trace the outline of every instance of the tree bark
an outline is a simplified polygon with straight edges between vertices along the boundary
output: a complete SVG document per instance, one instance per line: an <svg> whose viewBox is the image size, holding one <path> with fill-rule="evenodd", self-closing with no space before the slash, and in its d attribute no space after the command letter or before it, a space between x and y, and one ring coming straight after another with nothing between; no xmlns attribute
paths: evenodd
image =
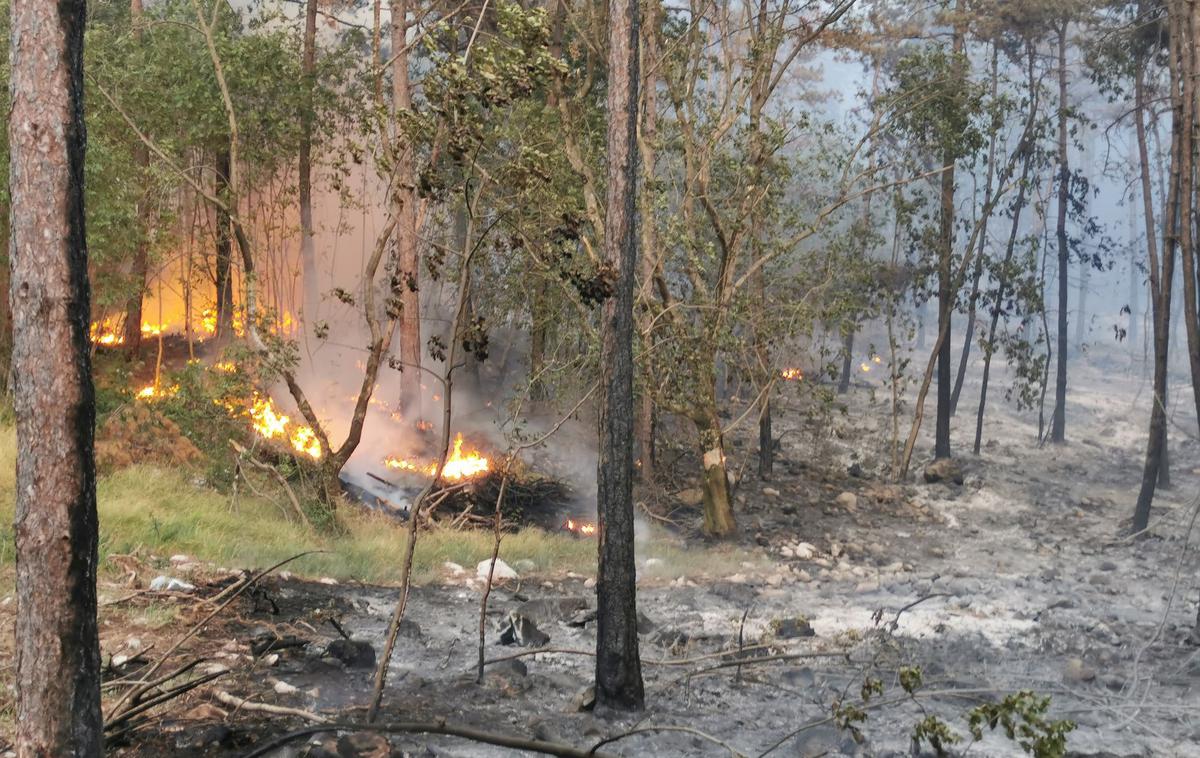
<svg viewBox="0 0 1200 758"><path fill-rule="evenodd" d="M148 271L148 245L147 232L150 221L149 199L144 191L137 204L138 229L131 274L131 286L137 289L127 299L124 327L124 345L128 358L136 357L140 351L142 333L141 328L143 317L143 301ZM143 6L142 0L131 0L130 8L133 44L140 44L142 40L142 28ZM133 146L134 163L138 168L143 185L148 178L149 160L149 150L139 142Z"/></svg>
<svg viewBox="0 0 1200 758"><path fill-rule="evenodd" d="M642 709L645 700L638 647L632 485L633 459L633 305L637 256L636 217L638 90L639 84L637 0L615 0L610 6L607 111L609 117L607 131L608 182L604 236L605 263L616 275L614 293L604 303L602 317L601 399L599 424L598 501L598 619L596 648L595 693L597 706L622 710Z"/></svg>
<svg viewBox="0 0 1200 758"><path fill-rule="evenodd" d="M216 316L216 337L227 338L231 336L233 320L232 246L230 214L227 209L217 206L215 210L216 227L215 242L216 261L215 270L216 298L215 306ZM227 205L232 195L230 189L230 178L232 174L231 154L228 148L222 148L217 152L215 166L215 195Z"/></svg>
<svg viewBox="0 0 1200 758"><path fill-rule="evenodd" d="M84 206L83 46L87 4L82 0L14 0L11 7L11 105L8 136L11 153L11 303L14 325L14 406L17 436L15 537L16 549L16 749L19 756L100 756L102 751L99 676L100 660L96 614L97 523L94 452L95 407L89 344L90 301Z"/></svg>
<svg viewBox="0 0 1200 758"><path fill-rule="evenodd" d="M1166 391L1169 367L1171 308L1175 259L1179 236L1181 193L1183 106L1180 90L1179 37L1179 3L1172 2L1167 19L1171 27L1169 62L1173 118L1170 154L1170 176L1163 209L1163 240L1161 262L1157 253L1148 173L1143 172L1142 183L1143 201L1148 234L1147 252L1149 259L1152 316L1153 364L1153 398L1142 480L1131 526L1133 534L1147 529L1153 500L1157 487L1161 486L1167 455ZM1139 66L1135 83L1135 123L1140 157L1146 166L1147 148L1143 115L1146 111L1143 72Z"/></svg>
<svg viewBox="0 0 1200 758"><path fill-rule="evenodd" d="M980 221L981 229L968 302L967 324L964 330L964 338L950 402L950 413L955 416L964 382L971 349L974 339L978 302L988 239L988 225L991 213L987 213ZM993 123L991 136L989 141L984 199L984 208L994 205L991 200L994 186L996 145L1000 123ZM991 94L994 99L998 89L998 49L993 45L991 71Z"/></svg>
<svg viewBox="0 0 1200 758"><path fill-rule="evenodd" d="M852 357L855 334L855 326L851 324L842 326L843 343L842 348L842 366L837 387L837 394L842 395L848 393L852 368Z"/></svg>
<svg viewBox="0 0 1200 758"><path fill-rule="evenodd" d="M1051 441L1057 443L1065 442L1067 381L1068 339L1069 262L1070 258L1066 226L1071 178L1068 160L1068 114L1067 99L1068 95L1066 57L1068 23L1064 21L1058 31L1058 74L1059 96L1058 133L1058 201L1056 234L1058 246L1058 305L1056 339L1057 346L1056 365L1055 400L1051 424Z"/></svg>
<svg viewBox="0 0 1200 758"><path fill-rule="evenodd" d="M423 401L420 372L421 356L421 339L415 161L413 150L405 129L406 112L411 109L412 97L409 81L407 45L407 17L410 5L409 0L391 0L391 48L393 83L392 100L396 130L396 185L394 191L395 215L397 219L395 242L397 249L398 273L402 281L399 327L400 354L402 365L400 407L406 421L414 424L421 420Z"/></svg>
<svg viewBox="0 0 1200 758"><path fill-rule="evenodd" d="M300 251L303 285L303 307L302 322L306 334L312 334L319 317L319 288L313 224L312 193L312 155L314 120L314 99L316 61L315 42L318 0L307 0L302 53L302 73L304 80L304 102L301 112L301 130L298 163L298 193L300 224Z"/></svg>
<svg viewBox="0 0 1200 758"><path fill-rule="evenodd" d="M991 363L996 347L996 336L1008 283L1007 277L1003 273L998 283L992 310L984 357L979 404L977 413L973 452L977 455L981 452L982 431L986 405ZM1012 223L1001 271L1006 273L1015 251L1021 215L1026 201L1027 189L1033 156L1032 148L1023 160L1021 179L1018 188L1018 194L1012 212Z"/></svg>

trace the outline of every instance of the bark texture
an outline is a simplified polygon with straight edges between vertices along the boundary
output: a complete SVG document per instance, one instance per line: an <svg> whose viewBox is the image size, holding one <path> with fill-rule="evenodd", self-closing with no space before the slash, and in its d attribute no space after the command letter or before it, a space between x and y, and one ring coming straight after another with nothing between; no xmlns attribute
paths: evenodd
<svg viewBox="0 0 1200 758"><path fill-rule="evenodd" d="M17 710L16 745L18 756L97 756L101 754L100 663L96 616L97 523L93 445L95 412L89 348L90 297L84 225L84 159L86 139L83 115L83 51L86 4L81 0L16 0L12 3L10 147L11 227L11 304L14 322L14 407L17 423L17 496L15 526L17 585L16 660Z"/></svg>
<svg viewBox="0 0 1200 758"><path fill-rule="evenodd" d="M633 479L633 303L637 249L635 224L637 163L638 11L637 0L616 0L610 5L607 151L608 161L607 213L605 220L605 260L616 275L614 293L603 306L602 331L601 385L603 393L599 423L598 504L598 614L595 692L597 706L624 710L643 708L644 698L637 634L634 540Z"/></svg>
<svg viewBox="0 0 1200 758"><path fill-rule="evenodd" d="M394 117L396 121L396 180L394 194L398 275L402 284L400 296L401 310L399 322L400 354L403 369L401 373L401 408L406 420L415 423L420 419L422 404L420 367L421 357L421 340L417 222L415 160L403 123L412 104L408 69L409 57L406 51L408 0L391 0L391 43Z"/></svg>
<svg viewBox="0 0 1200 758"><path fill-rule="evenodd" d="M1068 207L1070 200L1070 170L1068 161L1067 86L1066 52L1067 44L1067 25L1065 21L1058 32L1058 74L1059 96L1058 133L1058 186L1056 234L1058 249L1058 265L1057 288L1058 305L1056 337L1056 367L1055 400L1051 424L1050 440L1059 444L1065 441L1068 349L1069 248L1066 226Z"/></svg>

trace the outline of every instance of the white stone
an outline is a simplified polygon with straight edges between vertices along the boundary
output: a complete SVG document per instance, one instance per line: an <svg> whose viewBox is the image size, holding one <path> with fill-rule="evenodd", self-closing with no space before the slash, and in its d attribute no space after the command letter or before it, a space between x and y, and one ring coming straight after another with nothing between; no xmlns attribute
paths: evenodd
<svg viewBox="0 0 1200 758"><path fill-rule="evenodd" d="M293 694L299 691L299 688L283 681L275 681L273 688L277 694L286 695Z"/></svg>
<svg viewBox="0 0 1200 758"><path fill-rule="evenodd" d="M792 547L794 557L801 560L811 560L817 552L814 546L806 542L802 542Z"/></svg>
<svg viewBox="0 0 1200 758"><path fill-rule="evenodd" d="M857 506L858 499L856 494L852 492L847 491L839 494L835 500L835 503L839 506L848 510L854 510Z"/></svg>
<svg viewBox="0 0 1200 758"><path fill-rule="evenodd" d="M493 580L500 580L515 579L519 578L517 573L514 569L501 559L496 559L495 567L492 573ZM491 567L491 560L489 559L478 563L476 572L478 577L486 581Z"/></svg>
<svg viewBox="0 0 1200 758"><path fill-rule="evenodd" d="M779 497L781 493L777 489L770 487L762 487L762 495L769 497Z"/></svg>
<svg viewBox="0 0 1200 758"><path fill-rule="evenodd" d="M442 568L446 571L452 574L457 575L465 573L465 568L459 564L449 561L443 562Z"/></svg>

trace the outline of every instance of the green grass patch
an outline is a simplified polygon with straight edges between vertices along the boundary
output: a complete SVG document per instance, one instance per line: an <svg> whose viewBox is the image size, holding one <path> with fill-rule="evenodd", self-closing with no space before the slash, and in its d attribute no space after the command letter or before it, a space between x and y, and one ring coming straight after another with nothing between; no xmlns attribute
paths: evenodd
<svg viewBox="0 0 1200 758"><path fill-rule="evenodd" d="M405 543L405 525L390 517L347 506L338 516L341 528L336 533L322 534L287 518L281 510L282 492L276 502L242 492L236 499L194 481L190 472L135 465L102 477L98 483L101 560L113 554L158 558L165 569L168 556L180 553L227 568L261 568L307 550L326 551L300 559L287 567L298 574L368 582L391 582L399 579ZM593 572L595 563L595 542L531 529L504 536L500 557L511 564L524 560L532 561L539 572L564 571ZM434 528L421 532L414 561L414 581L424 581L441 573L441 565L448 560L470 568L491 556L492 536L487 532ZM15 497L15 432L10 426L0 430L0 565L10 565L13 560L12 520Z"/></svg>
<svg viewBox="0 0 1200 758"><path fill-rule="evenodd" d="M143 465L122 469L101 477L98 483L101 569L119 578L119 569L104 559L112 555L134 555L169 574L169 557L178 553L228 569L263 568L304 551L325 551L293 561L287 569L299 575L376 583L399 581L406 540L405 525L395 519L348 505L337 514L338 529L324 533L297 522L284 507L285 496L264 484L260 489L266 497L255 496L243 487L236 500L204 484L200 476L185 469L166 469ZM729 575L762 563L762 557L735 546L688 546L676 538L656 533L638 544L639 575L654 579ZM592 576L596 563L596 541L532 528L504 535L500 555L509 565L531 561L536 575L572 571ZM433 527L420 533L414 563L414 582L425 582L441 576L444 562L458 563L472 573L478 563L491 557L493 535L487 530L455 530ZM0 428L0 567L13 563L12 517L15 498L15 433L11 426Z"/></svg>

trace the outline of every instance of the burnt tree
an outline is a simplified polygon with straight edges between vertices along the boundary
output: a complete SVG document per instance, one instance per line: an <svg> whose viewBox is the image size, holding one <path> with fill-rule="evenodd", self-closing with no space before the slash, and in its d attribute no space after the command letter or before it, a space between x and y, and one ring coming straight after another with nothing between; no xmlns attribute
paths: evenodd
<svg viewBox="0 0 1200 758"><path fill-rule="evenodd" d="M84 0L13 0L11 7L11 105L8 135L11 152L11 267L10 300L13 318L13 397L17 437L15 538L18 608L16 626L16 752L23 756L97 756L101 754L100 661L96 614L97 518L93 446L95 409L89 350L90 296L84 222L84 162L86 139L83 115L83 53L86 6Z"/></svg>
<svg viewBox="0 0 1200 758"><path fill-rule="evenodd" d="M618 709L640 709L645 703L638 647L635 579L633 485L633 320L634 272L637 255L635 220L636 202L638 91L638 8L636 0L616 0L610 7L607 111L609 115L607 131L608 180L604 240L605 262L615 276L613 293L603 305L598 480L598 613L595 693L597 706Z"/></svg>

